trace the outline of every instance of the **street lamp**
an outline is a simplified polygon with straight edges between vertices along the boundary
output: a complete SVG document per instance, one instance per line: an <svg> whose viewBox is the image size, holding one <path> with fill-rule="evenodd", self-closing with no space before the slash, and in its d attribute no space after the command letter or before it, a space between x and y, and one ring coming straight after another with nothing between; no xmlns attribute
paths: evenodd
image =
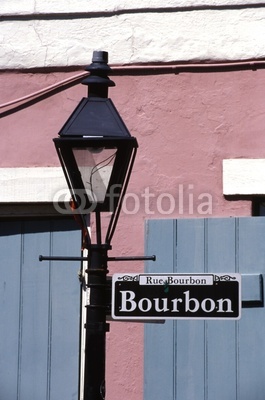
<svg viewBox="0 0 265 400"><path fill-rule="evenodd" d="M130 177L137 149L137 140L131 136L113 103L108 97L108 87L116 85L107 76L111 70L108 64L108 52L96 51L93 54L92 64L85 69L91 73L81 82L88 87L88 97L82 99L59 133L59 137L53 140L55 145L72 198L72 205L82 224L84 247L88 249L87 287L88 301L86 308L86 332L85 355L84 391L83 396L84 400L101 400L105 398L105 340L108 327L106 321L107 293L107 263L108 259L107 253L111 248L111 241L121 209L122 203ZM96 243L92 243L91 238L87 230L86 215L95 212L96 222ZM103 241L101 230L101 212L111 212L110 222Z"/></svg>
<svg viewBox="0 0 265 400"><path fill-rule="evenodd" d="M82 226L83 238L83 248L87 249L88 257L39 256L39 260L70 261L78 260L87 262L87 279L85 283L86 295L86 327L83 400L105 400L105 364L106 332L110 330L105 317L110 309L107 261L156 260L154 256L108 257L108 252L111 248L111 241L115 230L130 177L138 146L136 138L132 137L111 100L108 96L108 88L116 85L107 75L112 71L108 65L108 53L103 51L94 51L92 62L86 69L90 74L81 82L88 87L88 97L82 99L62 128L54 142L59 158L71 195L71 207ZM94 244L88 231L86 215L95 215L96 227L96 239ZM102 240L101 215L105 212L111 213L109 224L106 230L106 237Z"/></svg>

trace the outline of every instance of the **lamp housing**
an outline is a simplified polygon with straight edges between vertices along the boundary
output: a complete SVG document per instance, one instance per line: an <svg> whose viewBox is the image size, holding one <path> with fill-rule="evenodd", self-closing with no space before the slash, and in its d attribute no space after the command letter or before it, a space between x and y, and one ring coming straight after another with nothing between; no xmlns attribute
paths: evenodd
<svg viewBox="0 0 265 400"><path fill-rule="evenodd" d="M132 137L111 99L107 97L107 87L116 85L105 75L110 72L110 68L107 64L107 52L94 52L91 66L85 68L91 73L82 83L88 86L88 97L82 99L60 131L58 138L53 139L58 155L75 207L80 214L107 212L113 212L111 223L115 228L121 207L122 201L126 191L138 145L136 138Z"/></svg>

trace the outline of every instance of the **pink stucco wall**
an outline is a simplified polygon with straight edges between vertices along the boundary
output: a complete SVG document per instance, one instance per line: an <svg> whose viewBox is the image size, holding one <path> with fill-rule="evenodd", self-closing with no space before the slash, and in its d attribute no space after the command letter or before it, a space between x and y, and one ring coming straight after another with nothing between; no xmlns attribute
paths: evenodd
<svg viewBox="0 0 265 400"><path fill-rule="evenodd" d="M251 205L250 201L226 201L222 194L222 159L227 158L264 158L265 138L263 131L265 124L264 104L265 70L205 73L189 73L114 77L117 87L110 90L110 95L132 134L137 137L139 148L124 210L121 216L113 242L113 255L142 255L144 251L144 224L146 218L157 218L237 216L251 215ZM81 98L86 95L86 87L78 85L0 120L0 167L59 166L52 140ZM114 322L111 327L107 342L107 399L113 399L142 400L143 376L143 324ZM48 74L4 73L0 74L1 103L26 95L74 74L74 72L62 73L57 72ZM143 271L143 263L110 264L111 272L126 272Z"/></svg>

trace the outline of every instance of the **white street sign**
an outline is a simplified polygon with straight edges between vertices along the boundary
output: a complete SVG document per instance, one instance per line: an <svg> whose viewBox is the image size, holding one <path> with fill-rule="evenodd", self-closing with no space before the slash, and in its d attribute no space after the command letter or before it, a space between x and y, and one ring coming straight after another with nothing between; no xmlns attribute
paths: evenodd
<svg viewBox="0 0 265 400"><path fill-rule="evenodd" d="M182 319L239 319L241 315L241 275L233 273L214 274L208 273L206 274L114 274L112 280L112 318L120 320L149 320Z"/></svg>

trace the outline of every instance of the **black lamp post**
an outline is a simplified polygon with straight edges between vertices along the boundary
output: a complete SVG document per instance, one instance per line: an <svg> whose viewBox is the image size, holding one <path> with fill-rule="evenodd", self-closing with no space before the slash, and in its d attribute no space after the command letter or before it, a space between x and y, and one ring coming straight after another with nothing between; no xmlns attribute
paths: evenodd
<svg viewBox="0 0 265 400"><path fill-rule="evenodd" d="M108 87L116 85L107 76L111 70L108 64L108 52L96 51L93 54L92 64L85 69L91 74L81 82L88 86L88 97L82 99L59 133L59 137L53 140L72 196L73 207L81 219L84 233L84 245L88 250L87 287L89 301L86 307L86 331L85 354L84 400L101 400L105 398L105 339L108 328L106 321L107 303L106 296L108 251L111 247L110 243L115 229L130 176L137 149L137 140L131 136L114 105L108 97ZM96 227L96 243L91 243L91 239L88 233L85 215L91 212L95 213ZM101 230L101 212L112 212L110 222L103 241Z"/></svg>

